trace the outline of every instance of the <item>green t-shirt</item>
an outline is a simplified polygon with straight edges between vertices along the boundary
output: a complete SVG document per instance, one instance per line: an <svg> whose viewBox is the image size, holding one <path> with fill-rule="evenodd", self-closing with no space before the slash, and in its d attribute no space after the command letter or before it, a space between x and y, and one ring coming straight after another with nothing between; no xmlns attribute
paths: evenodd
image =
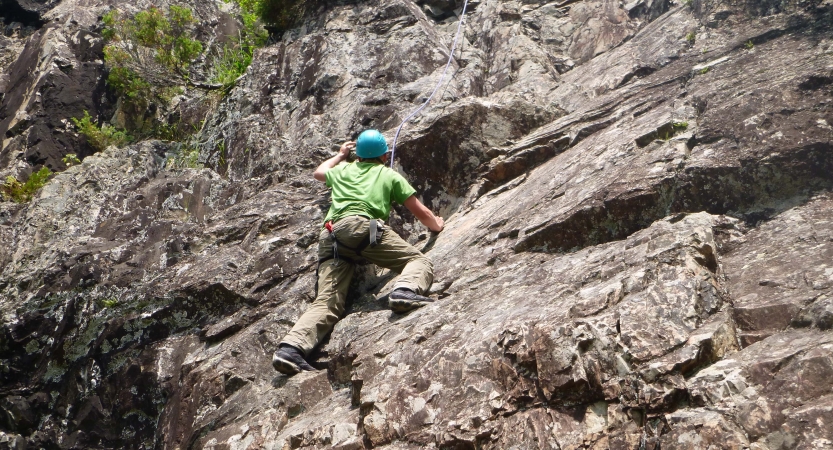
<svg viewBox="0 0 833 450"><path fill-rule="evenodd" d="M404 204L405 200L416 192L406 179L395 171L382 164L370 162L355 162L344 164L340 164L330 169L325 172L326 185L332 189L332 204L324 222L331 220L335 221L351 215L360 215L372 218L387 220L389 216L392 202Z"/></svg>

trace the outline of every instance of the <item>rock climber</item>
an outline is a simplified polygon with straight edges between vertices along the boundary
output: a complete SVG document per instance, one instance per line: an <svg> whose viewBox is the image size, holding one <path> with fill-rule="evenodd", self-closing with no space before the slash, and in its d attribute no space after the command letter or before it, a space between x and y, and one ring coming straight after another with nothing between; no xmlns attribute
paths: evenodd
<svg viewBox="0 0 833 450"><path fill-rule="evenodd" d="M325 224L319 236L317 298L283 339L273 357L273 365L277 371L291 376L303 370L314 370L305 358L332 329L343 313L348 289L354 270L356 258L361 257L377 265L401 273L389 297L389 305L394 312L403 313L423 306L434 299L423 296L433 281L433 267L431 261L417 249L409 244L383 223L389 216L392 202L402 204L424 225L432 231L439 232L444 228L444 221L421 203L415 196L415 190L404 177L385 165L389 156L388 144L380 131L370 129L361 133L355 142L344 142L337 155L320 164L312 175L316 180L324 182L332 191L332 204L324 220ZM343 163L354 148L358 158L357 162Z"/></svg>

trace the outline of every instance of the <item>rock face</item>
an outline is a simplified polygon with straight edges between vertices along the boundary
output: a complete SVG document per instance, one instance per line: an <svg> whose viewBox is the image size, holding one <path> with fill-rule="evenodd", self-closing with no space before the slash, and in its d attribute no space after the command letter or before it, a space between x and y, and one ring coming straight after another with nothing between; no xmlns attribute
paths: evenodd
<svg viewBox="0 0 833 450"><path fill-rule="evenodd" d="M10 7L0 9L0 20L6 14L11 22L7 28L9 37L0 36L0 44L8 42L8 51L0 45L0 62L7 61L0 76L0 176L12 175L24 180L33 171L45 166L53 170L64 170L66 166L62 159L68 154L75 154L82 160L95 151L77 132L70 119L83 117L86 110L94 120L102 118L110 122L116 111L116 97L107 89L103 54L104 42L100 34L103 26L99 19L114 5L105 1L66 0L62 1L4 0ZM219 10L220 6L211 2L199 2L191 7L203 30L212 33L228 21L228 16ZM116 2L123 11L134 12L153 6L165 7L168 3L140 1L136 2ZM18 38L36 24L41 27L23 42Z"/></svg>
<svg viewBox="0 0 833 450"><path fill-rule="evenodd" d="M255 55L251 67L208 118L200 135L202 169L168 170L171 142L147 141L94 154L56 175L29 204L0 203L0 402L0 448L413 449L564 449L751 448L763 450L833 447L833 48L833 5L828 1L637 1L519 2L487 0L469 3L464 40L438 97L400 135L395 161L427 204L446 218L446 231L432 236L400 208L390 226L433 258L437 278L430 292L439 301L407 315L392 314L384 300L395 274L363 265L351 287L349 312L310 359L319 370L286 378L271 369L271 352L314 297L317 234L329 203L326 189L309 174L341 142L372 126L388 133L430 94L442 71L461 3L380 0L324 6ZM84 147L62 118L108 107L96 23L106 6L66 0L57 4L20 1L19 6L51 20L7 53L15 61L1 70L2 171L19 174L41 165L63 170L60 158ZM210 24L214 2L198 2L201 19Z"/></svg>

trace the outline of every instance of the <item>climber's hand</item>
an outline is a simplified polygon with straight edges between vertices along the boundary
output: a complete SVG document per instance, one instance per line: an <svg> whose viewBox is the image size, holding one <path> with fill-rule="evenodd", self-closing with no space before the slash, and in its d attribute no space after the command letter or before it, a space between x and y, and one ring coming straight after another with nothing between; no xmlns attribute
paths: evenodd
<svg viewBox="0 0 833 450"><path fill-rule="evenodd" d="M342 144L342 145L339 150L339 153L341 157L345 159L349 156L350 152L354 150L357 144L353 141L349 141Z"/></svg>

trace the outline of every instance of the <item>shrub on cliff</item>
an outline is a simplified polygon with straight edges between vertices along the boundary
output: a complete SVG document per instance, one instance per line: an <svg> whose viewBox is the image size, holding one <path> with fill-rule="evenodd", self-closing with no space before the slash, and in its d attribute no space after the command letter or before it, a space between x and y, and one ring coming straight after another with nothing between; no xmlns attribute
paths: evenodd
<svg viewBox="0 0 833 450"><path fill-rule="evenodd" d="M266 44L268 38L268 34L261 24L257 10L260 0L238 0L237 3L241 11L241 21L243 26L236 38L232 39L232 45L227 45L217 52L211 78L212 82L221 84L226 88L231 87L238 77L244 74L252 60L254 50ZM223 0L227 2L232 0Z"/></svg>
<svg viewBox="0 0 833 450"><path fill-rule="evenodd" d="M193 38L193 26L196 22L189 8L173 5L166 12L154 6L129 18L122 18L116 10L111 11L102 18L105 25L103 35L108 41L105 51L105 61L111 70L107 81L116 91L129 97L134 97L147 90L154 94L156 89L191 83L191 77L188 70L192 63L204 50L201 42Z"/></svg>
<svg viewBox="0 0 833 450"><path fill-rule="evenodd" d="M131 137L125 132L114 127L106 124L99 126L93 122L91 117L87 111L84 111L84 117L80 118L71 118L79 133L85 136L89 144L97 151L102 151L112 145L119 147L127 144L131 141Z"/></svg>
<svg viewBox="0 0 833 450"><path fill-rule="evenodd" d="M42 167L38 172L32 173L24 183L12 176L8 176L5 181L0 187L0 193L5 200L10 200L18 203L22 203L30 201L36 192L47 183L49 176L53 173L46 167Z"/></svg>
<svg viewBox="0 0 833 450"><path fill-rule="evenodd" d="M265 44L267 36L253 8L254 0L244 0L240 5L242 27L237 36L229 39L229 43L221 48L201 42L197 37L197 21L190 8L174 5L166 9L152 7L131 17L125 17L114 9L102 17L104 27L102 34L107 41L104 51L106 65L109 71L107 83L121 97L117 120L140 139L146 137L180 141L186 139L192 132L193 124L180 123L180 113L171 106L174 98L194 88L199 96L208 91L228 90L251 62L254 49Z"/></svg>
<svg viewBox="0 0 833 450"><path fill-rule="evenodd" d="M77 156L77 154L71 153L66 155L62 158L62 162L68 167L79 164L82 162L80 160Z"/></svg>
<svg viewBox="0 0 833 450"><path fill-rule="evenodd" d="M199 148L191 143L186 144L180 144L176 150L170 154L166 163L166 167L173 170L190 168L191 169L200 169L205 166L199 162Z"/></svg>
<svg viewBox="0 0 833 450"><path fill-rule="evenodd" d="M203 52L203 44L193 37L196 21L189 8L173 5L167 10L152 7L131 17L122 17L116 9L103 16L104 29L102 33L107 42L104 50L105 62L109 71L107 83L120 97L123 125L141 136L156 136L161 123L159 117L174 96L182 92L181 86L195 86L190 70L194 62Z"/></svg>

